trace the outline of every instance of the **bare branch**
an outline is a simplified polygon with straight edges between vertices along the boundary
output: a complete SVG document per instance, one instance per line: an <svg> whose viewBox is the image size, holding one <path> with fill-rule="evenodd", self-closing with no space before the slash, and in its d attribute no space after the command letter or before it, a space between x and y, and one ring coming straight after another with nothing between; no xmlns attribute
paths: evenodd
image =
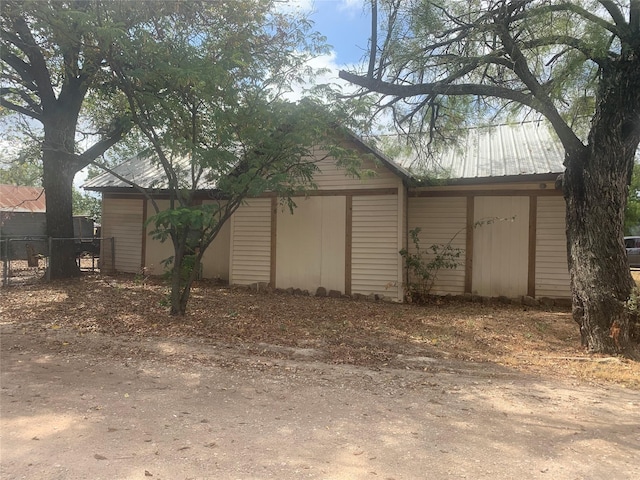
<svg viewBox="0 0 640 480"><path fill-rule="evenodd" d="M377 7L377 0L372 0L371 3L372 16L370 48L370 54L368 70L368 76L373 77L376 60L377 46L377 18L378 14Z"/></svg>
<svg viewBox="0 0 640 480"><path fill-rule="evenodd" d="M30 61L30 70L31 78L25 79L28 81L32 80L37 85L42 104L46 111L46 105L52 105L56 100L50 76L45 59L24 18L20 17L12 18L14 27L19 36L15 44L13 41L14 46L23 52Z"/></svg>
<svg viewBox="0 0 640 480"><path fill-rule="evenodd" d="M618 6L611 0L598 0L599 2L608 12L618 28L622 30L625 30L629 27L621 11Z"/></svg>
<svg viewBox="0 0 640 480"><path fill-rule="evenodd" d="M35 112L24 107L20 106L8 101L4 98L0 98L0 105L4 106L4 107L17 113L19 113L39 121L42 122L43 120L42 115Z"/></svg>
<svg viewBox="0 0 640 480"><path fill-rule="evenodd" d="M111 147L121 140L124 135L128 132L131 127L130 123L120 122L120 124L114 128L114 130L81 154L76 156L77 161L79 164L79 169L83 168L92 162L104 153Z"/></svg>
<svg viewBox="0 0 640 480"><path fill-rule="evenodd" d="M537 109L537 103L535 99L532 95L513 90L508 88L491 85L467 84L428 83L412 85L399 85L375 79L372 79L354 74L346 71L340 71L338 76L342 79L355 84L368 90L377 92L385 95L396 96L405 98L408 97L426 95L451 95L455 96L468 95L488 96L515 101L524 105Z"/></svg>

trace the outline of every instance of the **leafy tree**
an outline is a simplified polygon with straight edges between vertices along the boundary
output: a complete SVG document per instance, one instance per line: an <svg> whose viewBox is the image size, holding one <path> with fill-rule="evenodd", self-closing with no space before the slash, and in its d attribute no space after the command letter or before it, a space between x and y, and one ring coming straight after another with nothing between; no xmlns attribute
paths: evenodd
<svg viewBox="0 0 640 480"><path fill-rule="evenodd" d="M0 168L0 184L7 184L25 186L41 186L42 172L42 168L37 164L24 160L19 159L9 163L3 164Z"/></svg>
<svg viewBox="0 0 640 480"><path fill-rule="evenodd" d="M636 235L640 234L640 164L635 163L630 184L624 223L625 234L630 235Z"/></svg>
<svg viewBox="0 0 640 480"><path fill-rule="evenodd" d="M95 93L101 93L95 101L107 102L116 92L111 87L112 73L105 59L133 27L153 24L153 20L181 7L182 2L76 1L19 1L5 0L0 5L0 56L3 80L0 85L0 106L42 124L41 146L43 171L42 184L46 190L48 235L59 238L73 237L72 208L72 184L75 174L120 140L130 126L126 111L106 110L104 114L90 119L85 115ZM51 258L50 270L51 278L62 278L79 274L74 255L72 242L61 242L60 254ZM86 132L84 140L93 141L92 145L83 150L78 145L83 136L80 125L84 128L94 127L90 132ZM116 116L106 115L115 112Z"/></svg>
<svg viewBox="0 0 640 480"><path fill-rule="evenodd" d="M380 6L383 27L378 41L377 15L375 15L369 69L361 73L340 72L340 76L379 96L379 107L389 107L406 131L436 134L445 126L459 123L472 113L491 114L507 110L521 116L533 112L546 117L565 148L565 171L562 184L566 205L568 256L573 298L573 317L579 325L583 344L591 351L609 353L625 350L629 341L629 320L625 302L629 297L633 284L629 271L623 240L624 215L636 151L640 140L640 0L453 0L446 2L427 0L374 0L372 5Z"/></svg>
<svg viewBox="0 0 640 480"><path fill-rule="evenodd" d="M155 187L169 196L169 208L163 210L153 199L153 190L144 192L152 202L156 214L149 219L154 239L172 242L170 305L172 314L185 315L192 283L198 274L198 264L224 224L246 199L269 193L293 208L292 195L313 186L312 177L316 167L311 157L314 148L323 147L327 152L342 158L344 152L333 139L340 136L332 126L333 116L324 108L309 99L296 104L279 99L307 73L305 63L310 55L322 48L321 38L309 32L310 25L304 19L274 11L275 1L210 2L193 11L182 11L148 26L129 31L129 41L109 58L136 126L148 142L148 154L163 170L167 180ZM208 190L213 201L203 203L197 194Z"/></svg>
<svg viewBox="0 0 640 480"><path fill-rule="evenodd" d="M72 194L73 198L73 215L90 217L94 220L99 222L101 218L101 199L90 194L83 193L75 187Z"/></svg>

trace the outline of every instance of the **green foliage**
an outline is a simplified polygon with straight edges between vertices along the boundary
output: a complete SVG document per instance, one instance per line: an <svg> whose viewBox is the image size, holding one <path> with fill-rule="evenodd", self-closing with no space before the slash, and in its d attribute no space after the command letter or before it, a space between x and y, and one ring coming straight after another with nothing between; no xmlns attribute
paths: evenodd
<svg viewBox="0 0 640 480"><path fill-rule="evenodd" d="M632 339L636 341L640 341L640 290L636 284L632 290L630 295L625 304L625 308L629 314L630 322L629 334Z"/></svg>
<svg viewBox="0 0 640 480"><path fill-rule="evenodd" d="M22 161L18 160L11 163L2 165L0 169L0 184L7 184L25 186L41 186L42 182L42 169L40 165L27 161Z"/></svg>
<svg viewBox="0 0 640 480"><path fill-rule="evenodd" d="M422 230L418 227L409 231L414 248L412 252L404 248L399 252L405 262L405 267L409 274L409 279L405 288L405 295L408 301L419 303L423 303L427 301L438 274L443 269L455 269L462 264L460 258L464 250L452 246L452 242L455 236L446 244L433 244L424 249L420 245L419 233Z"/></svg>
<svg viewBox="0 0 640 480"><path fill-rule="evenodd" d="M344 135L335 125L342 119L336 111L308 98L295 103L284 100L285 94L307 82L312 84L312 72L307 65L309 58L325 51L322 38L311 30L309 20L276 10L274 1L248 1L187 3L184 9L156 21L151 29L144 25L130 29L106 60L113 70L124 102L111 107L104 100L99 103L105 108L127 108L153 162L162 169L166 178L159 187L169 194L168 208L157 204L149 191L155 213L148 220L153 238L172 242L174 253L170 263L171 313L184 314L191 284L202 256L227 220L246 199L268 192L277 196L283 204L294 207L292 196L313 187L313 175L317 169L315 161L323 155L333 155L347 171L357 173L355 157L343 147ZM201 201L202 190L211 192L207 202Z"/></svg>
<svg viewBox="0 0 640 480"><path fill-rule="evenodd" d="M101 222L101 199L90 194L84 193L74 187L72 192L73 210L73 215L86 216L91 218L97 222Z"/></svg>
<svg viewBox="0 0 640 480"><path fill-rule="evenodd" d="M635 163L633 169L629 191L627 200L627 204L625 212L624 227L625 234L630 235L638 235L640 232L640 164Z"/></svg>

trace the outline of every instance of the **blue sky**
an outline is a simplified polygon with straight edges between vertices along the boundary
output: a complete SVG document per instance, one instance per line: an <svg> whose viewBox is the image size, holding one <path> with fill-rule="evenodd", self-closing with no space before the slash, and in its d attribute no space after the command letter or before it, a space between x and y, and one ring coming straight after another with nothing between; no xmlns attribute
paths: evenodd
<svg viewBox="0 0 640 480"><path fill-rule="evenodd" d="M314 22L317 31L327 37L327 43L331 45L335 53L335 63L340 66L359 62L366 53L370 31L370 6L362 0L314 0L310 4L311 12L311 18Z"/></svg>

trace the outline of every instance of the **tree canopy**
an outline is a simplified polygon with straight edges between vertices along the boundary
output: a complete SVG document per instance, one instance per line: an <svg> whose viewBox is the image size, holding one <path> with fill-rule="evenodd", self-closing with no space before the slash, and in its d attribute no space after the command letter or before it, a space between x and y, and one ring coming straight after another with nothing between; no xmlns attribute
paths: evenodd
<svg viewBox="0 0 640 480"><path fill-rule="evenodd" d="M72 184L75 174L120 140L131 126L127 115L90 117L86 115L89 98L99 90L105 98L114 93L111 72L105 59L107 54L127 31L135 25L147 24L178 5L173 2L81 1L8 1L0 4L0 56L3 80L0 85L0 107L30 119L28 124L38 123L42 128L37 140L40 146L43 170L42 183L46 191L48 235L55 238L73 238L72 207ZM72 242L63 241L49 264L51 279L79 275Z"/></svg>
<svg viewBox="0 0 640 480"><path fill-rule="evenodd" d="M149 222L155 239L172 242L174 253L171 259L171 311L175 314L185 314L191 283L197 275L200 260L226 221L247 198L268 194L293 207L292 195L313 187L314 151L320 149L348 164L350 158L340 146L337 119L329 109L310 99L293 103L282 99L297 83L308 80L313 73L307 66L308 59L324 49L323 39L312 31L306 19L274 10L275 2L248 2L212 2L165 17L154 24L131 30L107 59L116 79L117 88L123 95L123 102L103 108L125 109L148 146L150 156L167 176L161 188L169 198L168 209L154 200L154 188L144 190L155 211ZM209 191L208 201L202 201L202 191Z"/></svg>

